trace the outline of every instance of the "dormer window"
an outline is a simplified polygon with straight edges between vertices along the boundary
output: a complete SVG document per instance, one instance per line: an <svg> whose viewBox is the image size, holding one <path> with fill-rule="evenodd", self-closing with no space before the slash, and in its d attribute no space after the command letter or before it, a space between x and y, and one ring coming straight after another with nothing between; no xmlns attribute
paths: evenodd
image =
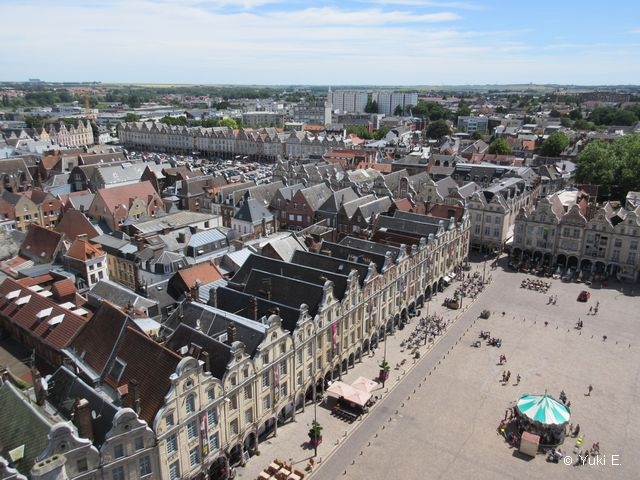
<svg viewBox="0 0 640 480"><path fill-rule="evenodd" d="M110 375L117 381L119 381L122 376L127 365L122 359L118 358L117 357L110 371Z"/></svg>

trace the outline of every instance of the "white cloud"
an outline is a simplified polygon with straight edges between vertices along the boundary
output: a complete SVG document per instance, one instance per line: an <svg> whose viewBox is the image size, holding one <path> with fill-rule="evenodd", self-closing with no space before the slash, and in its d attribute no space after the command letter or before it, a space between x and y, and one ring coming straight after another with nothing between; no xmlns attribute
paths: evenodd
<svg viewBox="0 0 640 480"><path fill-rule="evenodd" d="M51 80L89 80L168 83L357 84L504 83L538 81L552 82L562 78L586 79L603 77L602 66L608 67L609 83L633 83L640 77L637 61L639 47L635 44L578 44L567 38L555 38L548 44L539 41L539 36L525 28L502 30L479 24L463 24L464 19L453 11L412 14L413 6L434 6L438 2L414 2L410 0L392 0L384 5L396 4L393 10L367 5L357 11L351 2L349 7L309 7L307 2L292 3L263 0L230 1L182 0L126 0L99 4L93 9L80 6L70 0L56 2L3 0L10 5L12 22L4 22L0 35L5 54L0 80L17 80L35 77Z"/></svg>

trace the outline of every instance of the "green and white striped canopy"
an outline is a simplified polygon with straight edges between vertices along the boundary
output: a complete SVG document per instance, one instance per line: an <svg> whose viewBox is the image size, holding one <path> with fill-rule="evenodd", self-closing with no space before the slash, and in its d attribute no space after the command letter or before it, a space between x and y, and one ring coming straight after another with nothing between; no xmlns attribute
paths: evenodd
<svg viewBox="0 0 640 480"><path fill-rule="evenodd" d="M517 408L520 413L531 420L544 425L564 425L570 420L570 411L565 405L546 394L542 395L526 395L520 398L517 403Z"/></svg>

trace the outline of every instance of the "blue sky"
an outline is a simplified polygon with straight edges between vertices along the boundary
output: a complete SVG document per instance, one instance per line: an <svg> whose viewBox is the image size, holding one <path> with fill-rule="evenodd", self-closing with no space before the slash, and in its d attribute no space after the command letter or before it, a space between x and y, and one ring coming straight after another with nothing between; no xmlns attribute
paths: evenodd
<svg viewBox="0 0 640 480"><path fill-rule="evenodd" d="M352 0L319 2L303 1L247 0L0 0L0 10L3 18L0 39L4 55L0 70L0 81L40 78L47 81L84 81L158 83L358 85L436 85L536 83L581 84L640 84L640 9L631 1L487 1Z"/></svg>

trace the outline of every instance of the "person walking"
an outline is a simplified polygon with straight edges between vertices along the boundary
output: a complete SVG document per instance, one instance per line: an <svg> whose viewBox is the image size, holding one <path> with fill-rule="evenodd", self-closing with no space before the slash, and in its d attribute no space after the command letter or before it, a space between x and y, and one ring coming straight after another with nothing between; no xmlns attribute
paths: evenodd
<svg viewBox="0 0 640 480"><path fill-rule="evenodd" d="M587 396L591 396L591 393L593 389L592 385L590 384L588 387L588 391L586 395Z"/></svg>
<svg viewBox="0 0 640 480"><path fill-rule="evenodd" d="M521 380L521 377L519 373L518 373L516 377L516 385L520 385L519 384Z"/></svg>

